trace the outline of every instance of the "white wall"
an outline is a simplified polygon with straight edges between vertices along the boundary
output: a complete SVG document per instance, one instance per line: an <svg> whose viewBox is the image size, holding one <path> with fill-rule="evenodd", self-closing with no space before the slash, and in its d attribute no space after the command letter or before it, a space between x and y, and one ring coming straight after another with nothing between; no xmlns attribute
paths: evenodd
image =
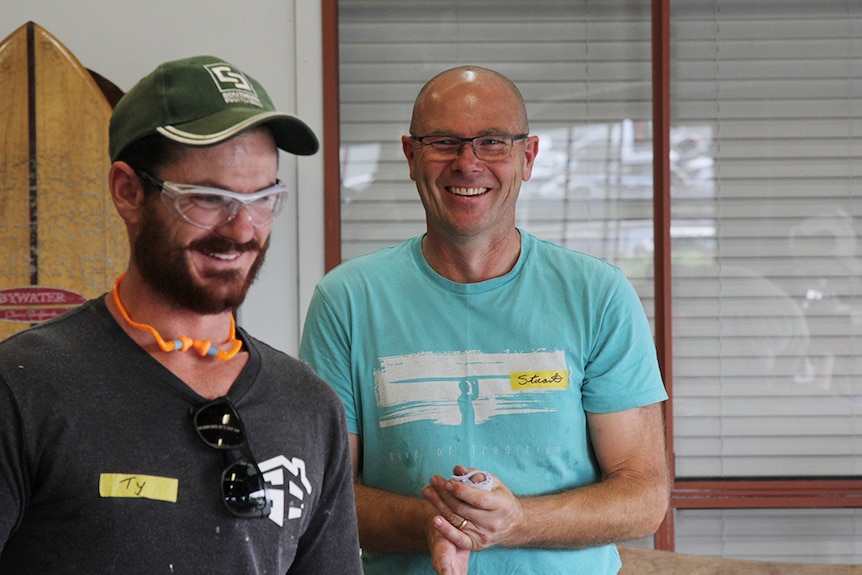
<svg viewBox="0 0 862 575"><path fill-rule="evenodd" d="M125 90L164 61L200 54L213 54L232 63L262 82L277 108L296 114L310 125L322 140L322 92L321 13L319 0L150 0L142 3L117 0L77 0L69 3L52 0L2 0L0 11L0 38L4 38L27 21L35 21L62 42L85 67L95 71ZM299 158L282 153L280 176L291 189L289 204L274 226L272 245L263 271L240 312L239 322L254 335L287 353L296 354L300 327L312 288L323 272L323 158L319 152L316 156Z"/></svg>

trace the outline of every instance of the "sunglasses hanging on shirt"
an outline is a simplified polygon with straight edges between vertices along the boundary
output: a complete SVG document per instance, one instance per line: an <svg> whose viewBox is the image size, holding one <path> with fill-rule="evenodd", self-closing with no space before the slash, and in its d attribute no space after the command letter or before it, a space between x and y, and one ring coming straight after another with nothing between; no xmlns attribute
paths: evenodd
<svg viewBox="0 0 862 575"><path fill-rule="evenodd" d="M207 403L193 412L193 421L198 435L208 446L224 452L227 462L230 451L238 451L240 456L227 466L221 475L221 493L224 504L233 515L242 518L257 518L266 517L270 514L271 503L262 473L249 447L242 422L236 409L230 400L224 397Z"/></svg>

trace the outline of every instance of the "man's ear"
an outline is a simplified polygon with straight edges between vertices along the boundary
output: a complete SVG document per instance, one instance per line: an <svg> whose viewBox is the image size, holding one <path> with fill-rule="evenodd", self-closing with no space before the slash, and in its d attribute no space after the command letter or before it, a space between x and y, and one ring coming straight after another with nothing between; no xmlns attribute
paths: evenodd
<svg viewBox="0 0 862 575"><path fill-rule="evenodd" d="M126 224L134 226L140 222L141 216L141 209L145 200L145 192L138 176L134 169L124 161L117 161L112 164L109 171L108 180L112 200L117 211Z"/></svg>
<svg viewBox="0 0 862 575"><path fill-rule="evenodd" d="M408 162L410 175L410 179L415 181L414 165L415 153L414 142L410 136L404 135L402 138L402 149Z"/></svg>
<svg viewBox="0 0 862 575"><path fill-rule="evenodd" d="M525 144L524 169L522 176L523 181L527 181L531 176L533 165L538 152L539 144L539 140L537 136L533 135L527 137Z"/></svg>

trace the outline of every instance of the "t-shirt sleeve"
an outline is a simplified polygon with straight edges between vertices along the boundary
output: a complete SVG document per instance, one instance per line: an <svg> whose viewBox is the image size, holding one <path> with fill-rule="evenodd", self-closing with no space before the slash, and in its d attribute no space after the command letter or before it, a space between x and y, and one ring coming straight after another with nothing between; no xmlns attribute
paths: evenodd
<svg viewBox="0 0 862 575"><path fill-rule="evenodd" d="M23 442L21 435L21 423L11 391L4 381L0 378L0 438L0 553L16 527L24 505L25 491L24 467L21 457L21 449Z"/></svg>
<svg viewBox="0 0 862 575"><path fill-rule="evenodd" d="M603 305L599 308L598 330L586 369L583 390L584 407L586 411L597 413L621 411L666 400L667 396L658 366L655 344L646 314L635 289L619 270L615 284L608 292Z"/></svg>
<svg viewBox="0 0 862 575"><path fill-rule="evenodd" d="M348 433L359 434L358 410L354 398L354 391L351 373L351 347L350 336L344 320L348 311L337 312L332 303L319 285L315 290L308 308L299 350L299 357L313 368L318 375L335 389L344 404L347 419Z"/></svg>
<svg viewBox="0 0 862 575"><path fill-rule="evenodd" d="M345 422L339 405L328 396L319 400L321 419L326 422L318 428L327 448L320 450L321 455L326 457L324 468L326 472L308 528L302 536L293 562L287 575L315 575L321 573L337 573L347 575L361 575L362 571L359 548L356 514L354 500L352 463L346 435Z"/></svg>

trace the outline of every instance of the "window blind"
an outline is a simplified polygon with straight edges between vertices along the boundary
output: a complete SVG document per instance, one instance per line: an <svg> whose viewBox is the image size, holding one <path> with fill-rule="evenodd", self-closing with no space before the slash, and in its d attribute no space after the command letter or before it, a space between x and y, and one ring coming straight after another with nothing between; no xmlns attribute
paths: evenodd
<svg viewBox="0 0 862 575"><path fill-rule="evenodd" d="M860 5L847 1L749 3L742 0L686 0L673 3L672 114L674 333L676 463L679 477L858 475L860 464L859 262L857 233L860 112ZM497 68L517 81L527 100L532 132L540 135L541 144L533 179L522 187L518 224L540 237L608 259L624 268L651 310L651 136L649 118L649 22L647 2L439 2L379 2L341 0L340 4L343 256L344 260L424 231L423 214L401 153L399 137L406 132L413 98L424 81L448 66L471 62Z"/></svg>
<svg viewBox="0 0 862 575"><path fill-rule="evenodd" d="M862 266L859 247L859 217L862 212L862 144L862 3L843 0L748 2L744 0L678 0L672 3L672 122L678 132L694 136L675 148L692 156L692 167L679 175L701 186L699 194L672 194L673 228L698 230L673 242L674 384L675 452L677 477L764 477L859 476L862 472Z"/></svg>
<svg viewBox="0 0 862 575"><path fill-rule="evenodd" d="M766 0L672 0L671 136L673 280L674 453L678 478L859 477L862 422L858 235L862 74L862 4L848 0ZM540 149L532 180L522 187L517 225L551 241L602 257L622 267L638 289L648 314L652 314L652 139L650 117L650 9L648 0L494 1L404 1L339 0L343 260L424 232L424 215L400 149L416 92L434 74L456 64L474 63L495 68L511 77L522 89ZM685 510L677 511L677 551L761 559L858 562L859 514L854 510Z"/></svg>
<svg viewBox="0 0 862 575"><path fill-rule="evenodd" d="M364 0L339 1L342 256L344 260L425 232L424 214L401 151L400 137L408 132L413 100L420 87L435 74L458 64L477 64L496 69L510 77L520 87L527 104L531 132L540 136L540 149L531 180L522 185L517 224L537 236L608 259L624 268L646 298L651 296L652 200L650 45L650 8L648 0L504 1L381 2Z"/></svg>
<svg viewBox="0 0 862 575"><path fill-rule="evenodd" d="M734 509L730 510L678 510L677 515L677 534L676 551L680 553L761 561L812 563L858 564L861 555L862 509Z"/></svg>

